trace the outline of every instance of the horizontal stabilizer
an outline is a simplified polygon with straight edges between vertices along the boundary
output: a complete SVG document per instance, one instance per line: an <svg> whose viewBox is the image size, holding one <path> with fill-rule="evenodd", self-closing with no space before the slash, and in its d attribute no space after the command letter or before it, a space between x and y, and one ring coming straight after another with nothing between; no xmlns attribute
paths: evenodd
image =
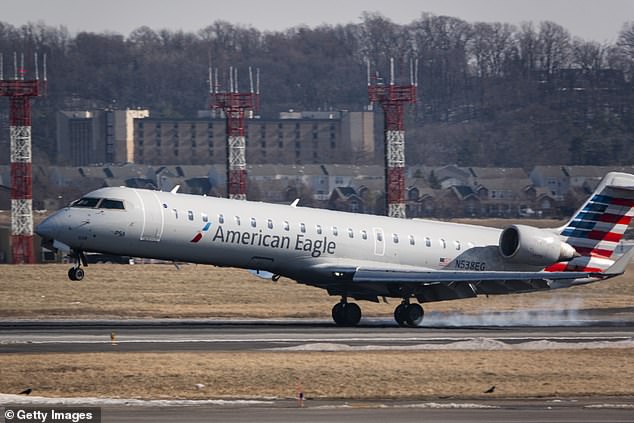
<svg viewBox="0 0 634 423"><path fill-rule="evenodd" d="M613 265L608 268L605 272L605 274L611 276L615 276L623 274L634 256L634 248L630 248L629 250L615 261Z"/></svg>

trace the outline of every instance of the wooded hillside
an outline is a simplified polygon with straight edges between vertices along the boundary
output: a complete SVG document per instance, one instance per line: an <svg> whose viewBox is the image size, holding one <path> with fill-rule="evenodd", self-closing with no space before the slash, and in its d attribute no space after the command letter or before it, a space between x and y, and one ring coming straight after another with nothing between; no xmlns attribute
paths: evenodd
<svg viewBox="0 0 634 423"><path fill-rule="evenodd" d="M409 108L407 124L408 162L433 165L452 163L477 166L522 166L528 168L536 164L631 164L634 160L634 122L632 79L634 68L634 21L624 25L616 44L608 45L575 38L563 27L553 22L525 23L518 27L504 23L469 23L456 18L424 14L407 25L397 25L381 15L365 14L359 24L291 28L282 32L266 32L217 20L196 33L140 27L128 34L82 32L74 35L63 27L51 27L41 23L16 27L0 21L0 52L4 53L4 78L12 71L12 51L24 52L28 59L34 51L48 54L49 89L47 98L35 100L33 125L34 159L42 163L54 161L56 111L66 109L101 107L148 107L154 116L191 118L208 104L208 59L223 72L231 65L240 68L242 86L247 87L246 69L250 65L261 69L261 115L270 118L285 110L347 109L359 110L367 105L366 58L386 75L390 56L395 58L397 71L409 80L409 60L419 59L419 85L417 106ZM1 122L0 151L8 151L8 100L0 101ZM9 154L2 154L0 162L7 163Z"/></svg>

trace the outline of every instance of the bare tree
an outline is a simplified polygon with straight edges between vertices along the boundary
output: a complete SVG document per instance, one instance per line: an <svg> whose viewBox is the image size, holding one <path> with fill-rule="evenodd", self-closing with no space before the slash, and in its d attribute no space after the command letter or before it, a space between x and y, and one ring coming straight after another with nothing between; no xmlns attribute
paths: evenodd
<svg viewBox="0 0 634 423"><path fill-rule="evenodd" d="M634 74L634 21L631 21L624 24L619 34L615 48L609 51L608 58L611 66L623 69L627 76L631 79Z"/></svg>
<svg viewBox="0 0 634 423"><path fill-rule="evenodd" d="M499 23L476 23L473 27L473 37L469 45L469 51L475 62L478 76L483 77L503 77L506 62L512 54L514 45L512 37L515 29L512 25Z"/></svg>
<svg viewBox="0 0 634 423"><path fill-rule="evenodd" d="M604 67L607 53L607 47L597 42L587 41L577 38L575 38L572 43L571 53L571 61L573 65L587 71L596 71L601 69Z"/></svg>
<svg viewBox="0 0 634 423"><path fill-rule="evenodd" d="M520 29L516 36L517 53L519 64L525 76L528 77L537 69L537 62L539 38L532 23L533 22L525 22L521 24Z"/></svg>
<svg viewBox="0 0 634 423"><path fill-rule="evenodd" d="M570 33L560 25L550 21L544 21L540 23L539 40L539 50L538 61L542 70L551 75L557 70L568 65L570 53Z"/></svg>

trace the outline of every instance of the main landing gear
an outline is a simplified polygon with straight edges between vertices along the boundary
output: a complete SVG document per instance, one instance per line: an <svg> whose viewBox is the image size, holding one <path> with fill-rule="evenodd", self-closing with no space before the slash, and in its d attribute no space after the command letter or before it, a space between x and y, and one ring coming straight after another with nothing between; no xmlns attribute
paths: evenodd
<svg viewBox="0 0 634 423"><path fill-rule="evenodd" d="M359 322L361 318L361 310L359 306L355 303L349 303L344 296L341 301L335 305L332 309L332 316L335 323L339 326L356 326Z"/></svg>
<svg viewBox="0 0 634 423"><path fill-rule="evenodd" d="M80 281L84 278L85 274L84 270L81 267L81 265L87 266L86 257L82 251L72 251L70 255L75 261L75 265L69 269L68 274L69 279L73 281Z"/></svg>
<svg viewBox="0 0 634 423"><path fill-rule="evenodd" d="M418 304L410 304L408 299L404 299L401 304L396 307L394 313L394 318L400 327L416 327L422 322L424 315L424 311L422 307Z"/></svg>
<svg viewBox="0 0 634 423"><path fill-rule="evenodd" d="M394 317L399 326L404 327L416 327L420 325L424 317L424 311L422 305L415 303L410 303L407 297L395 308ZM342 297L341 301L332 308L332 317L337 326L356 326L360 321L362 313L360 307L355 303L349 303L346 297Z"/></svg>

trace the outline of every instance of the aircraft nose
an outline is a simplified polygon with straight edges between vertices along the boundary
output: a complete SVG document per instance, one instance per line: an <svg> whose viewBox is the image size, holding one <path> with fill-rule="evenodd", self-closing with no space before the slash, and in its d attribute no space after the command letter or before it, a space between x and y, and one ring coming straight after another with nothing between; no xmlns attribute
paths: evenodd
<svg viewBox="0 0 634 423"><path fill-rule="evenodd" d="M55 213L44 220L35 228L35 232L41 237L45 239L55 239L57 235L59 228L59 214Z"/></svg>

